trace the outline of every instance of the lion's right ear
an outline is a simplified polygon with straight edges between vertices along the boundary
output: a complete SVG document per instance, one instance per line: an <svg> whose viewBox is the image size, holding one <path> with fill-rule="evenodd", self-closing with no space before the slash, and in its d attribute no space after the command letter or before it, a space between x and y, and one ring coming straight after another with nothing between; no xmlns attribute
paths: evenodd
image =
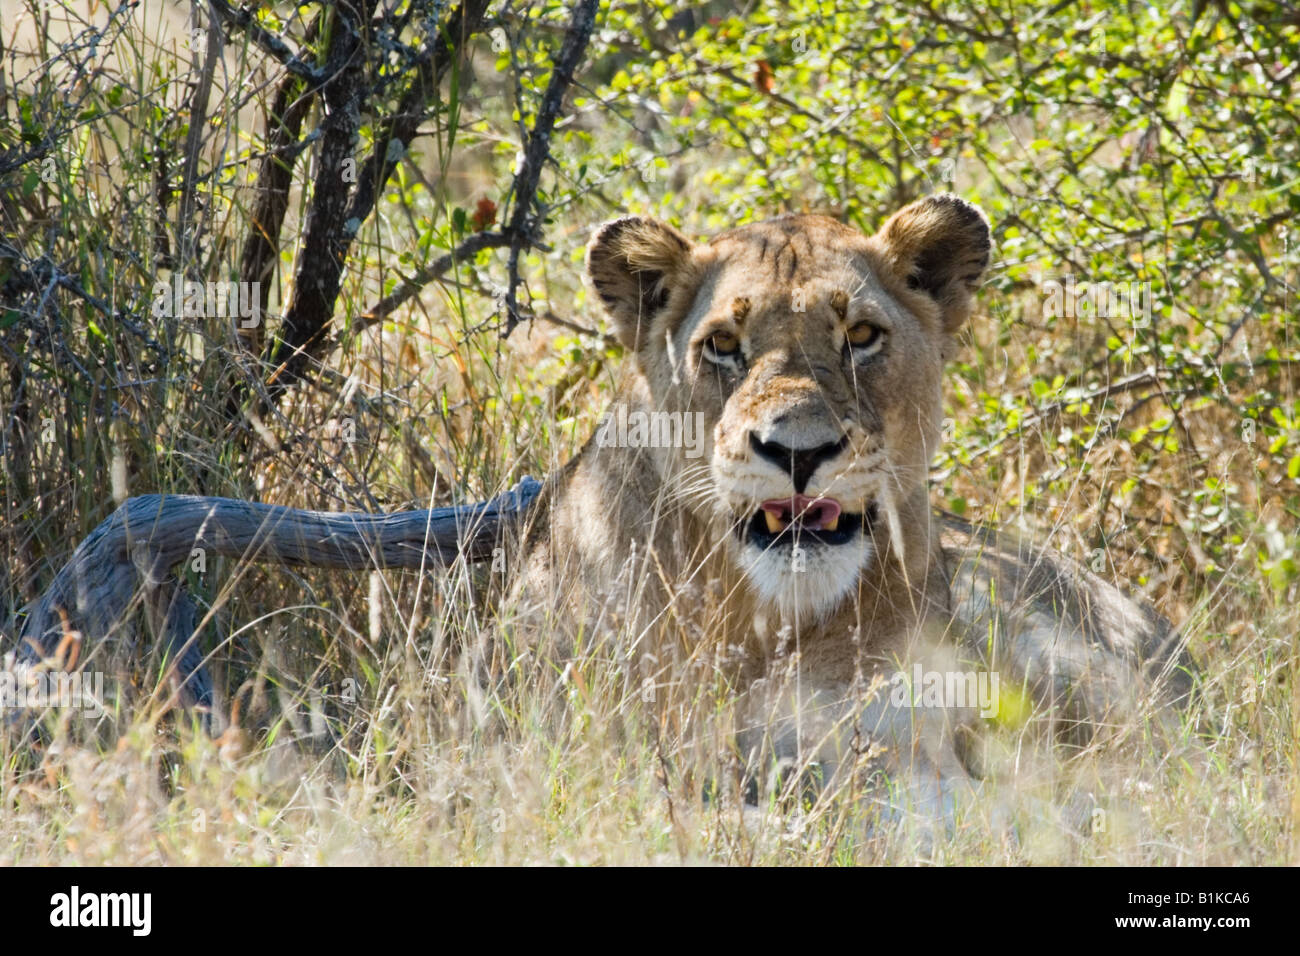
<svg viewBox="0 0 1300 956"><path fill-rule="evenodd" d="M673 227L654 219L631 216L608 222L596 232L587 250L586 269L589 282L611 319L615 333L626 348L634 352L647 341L652 319L667 305L671 289L691 262L692 244Z"/></svg>
<svg viewBox="0 0 1300 956"><path fill-rule="evenodd" d="M890 266L905 282L908 288L925 294L938 305L944 330L953 334L966 322L971 310L971 300L989 264L992 245L988 220L977 207L951 194L936 194L914 202L894 214L872 240L883 251Z"/></svg>

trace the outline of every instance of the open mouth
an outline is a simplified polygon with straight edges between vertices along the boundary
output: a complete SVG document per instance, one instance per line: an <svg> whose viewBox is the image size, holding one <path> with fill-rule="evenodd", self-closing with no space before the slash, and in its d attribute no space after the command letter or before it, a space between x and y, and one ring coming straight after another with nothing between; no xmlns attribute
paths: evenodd
<svg viewBox="0 0 1300 956"><path fill-rule="evenodd" d="M874 503L862 513L846 513L836 499L814 498L797 494L789 498L766 500L749 520L737 526L741 538L765 549L791 546L796 543L805 546L812 544L843 545L857 538L875 519L876 509Z"/></svg>

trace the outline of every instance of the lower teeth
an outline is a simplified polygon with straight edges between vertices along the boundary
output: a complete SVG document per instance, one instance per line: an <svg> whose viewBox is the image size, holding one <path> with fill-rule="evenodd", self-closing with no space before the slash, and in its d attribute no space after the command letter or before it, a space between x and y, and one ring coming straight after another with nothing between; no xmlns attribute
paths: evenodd
<svg viewBox="0 0 1300 956"><path fill-rule="evenodd" d="M785 522L777 515L769 511L763 511L767 532L777 535L788 529L793 522ZM819 528L811 528L808 530L818 530L828 532L835 532L838 528L840 516L837 516L828 520Z"/></svg>

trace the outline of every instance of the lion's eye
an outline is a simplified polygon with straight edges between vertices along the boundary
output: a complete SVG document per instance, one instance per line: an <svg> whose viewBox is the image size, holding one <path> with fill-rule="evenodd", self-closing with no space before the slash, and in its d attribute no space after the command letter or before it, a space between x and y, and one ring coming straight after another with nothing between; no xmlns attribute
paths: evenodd
<svg viewBox="0 0 1300 956"><path fill-rule="evenodd" d="M848 345L851 349L855 358L865 358L878 352L883 342L883 333L880 328L870 323L860 323L849 330L846 337Z"/></svg>
<svg viewBox="0 0 1300 956"><path fill-rule="evenodd" d="M730 332L722 331L714 334L705 341L703 351L706 358L716 363L723 363L731 361L739 356L740 344L738 337Z"/></svg>

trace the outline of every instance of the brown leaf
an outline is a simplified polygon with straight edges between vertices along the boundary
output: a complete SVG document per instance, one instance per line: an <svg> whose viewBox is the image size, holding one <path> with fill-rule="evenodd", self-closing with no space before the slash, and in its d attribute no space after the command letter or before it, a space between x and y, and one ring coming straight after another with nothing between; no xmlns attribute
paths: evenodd
<svg viewBox="0 0 1300 956"><path fill-rule="evenodd" d="M485 197L478 200L471 222L475 232L483 232L494 224L497 212L497 206L492 199Z"/></svg>

